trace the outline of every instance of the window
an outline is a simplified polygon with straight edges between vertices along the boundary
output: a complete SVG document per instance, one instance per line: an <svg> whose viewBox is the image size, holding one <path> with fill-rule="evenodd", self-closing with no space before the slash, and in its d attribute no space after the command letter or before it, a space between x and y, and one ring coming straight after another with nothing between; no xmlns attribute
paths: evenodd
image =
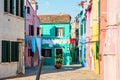
<svg viewBox="0 0 120 80"><path fill-rule="evenodd" d="M30 14L30 7L25 8L27 9L27 14Z"/></svg>
<svg viewBox="0 0 120 80"><path fill-rule="evenodd" d="M56 36L61 37L65 36L63 35L64 33L64 31L62 27L58 27L60 28L56 28Z"/></svg>
<svg viewBox="0 0 120 80"><path fill-rule="evenodd" d="M28 56L33 57L34 56L34 52L33 54L32 49L28 49Z"/></svg>
<svg viewBox="0 0 120 80"><path fill-rule="evenodd" d="M16 12L15 16L16 15L22 17L23 17L24 11L23 13L24 7L24 0L4 0L4 12L7 12L13 14Z"/></svg>
<svg viewBox="0 0 120 80"><path fill-rule="evenodd" d="M37 28L37 36L42 36L42 28L38 27Z"/></svg>
<svg viewBox="0 0 120 80"><path fill-rule="evenodd" d="M34 26L33 25L29 25L29 35L34 35Z"/></svg>
<svg viewBox="0 0 120 80"><path fill-rule="evenodd" d="M4 12L8 12L8 0L4 0Z"/></svg>
<svg viewBox="0 0 120 80"><path fill-rule="evenodd" d="M52 50L50 49L42 49L42 56L47 57L52 57Z"/></svg>
<svg viewBox="0 0 120 80"><path fill-rule="evenodd" d="M19 4L20 3L19 0L17 0L16 3L16 15L19 16L19 10L20 12L19 7L20 7Z"/></svg>
<svg viewBox="0 0 120 80"><path fill-rule="evenodd" d="M14 0L10 0L10 13L13 14L14 14Z"/></svg>
<svg viewBox="0 0 120 80"><path fill-rule="evenodd" d="M18 61L19 57L17 56L19 56L18 47L18 42L2 41L2 62L13 62Z"/></svg>
<svg viewBox="0 0 120 80"><path fill-rule="evenodd" d="M18 48L18 42L11 42L11 61L14 61L12 62L17 61L18 61L18 55L19 57L18 53L19 55Z"/></svg>
<svg viewBox="0 0 120 80"><path fill-rule="evenodd" d="M20 16L23 17L24 17L24 8L23 3L24 5L24 0L21 0L20 6L21 6Z"/></svg>
<svg viewBox="0 0 120 80"><path fill-rule="evenodd" d="M10 41L2 41L2 62L10 62L10 47L9 49L10 45Z"/></svg>

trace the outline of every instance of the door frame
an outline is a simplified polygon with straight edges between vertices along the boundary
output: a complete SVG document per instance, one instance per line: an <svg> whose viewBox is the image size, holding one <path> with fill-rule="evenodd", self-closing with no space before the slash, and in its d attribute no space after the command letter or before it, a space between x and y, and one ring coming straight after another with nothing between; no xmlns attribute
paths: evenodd
<svg viewBox="0 0 120 80"><path fill-rule="evenodd" d="M62 59L62 64L64 64L64 56L63 49L64 48L59 47L55 48L55 57L56 55L56 53L57 49L61 49L62 51L62 57L63 61ZM56 63L56 58L55 59L55 65Z"/></svg>

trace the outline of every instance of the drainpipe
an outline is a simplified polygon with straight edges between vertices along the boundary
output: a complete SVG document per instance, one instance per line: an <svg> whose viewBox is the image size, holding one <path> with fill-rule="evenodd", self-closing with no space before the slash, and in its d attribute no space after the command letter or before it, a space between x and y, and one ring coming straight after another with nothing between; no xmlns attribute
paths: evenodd
<svg viewBox="0 0 120 80"><path fill-rule="evenodd" d="M24 39L27 39L26 38L26 9L27 1L25 0L24 3L25 1L24 6ZM25 59L26 55L26 46L24 46L24 62L26 63ZM23 40L25 41L27 40ZM25 65L24 64L24 66L25 66Z"/></svg>

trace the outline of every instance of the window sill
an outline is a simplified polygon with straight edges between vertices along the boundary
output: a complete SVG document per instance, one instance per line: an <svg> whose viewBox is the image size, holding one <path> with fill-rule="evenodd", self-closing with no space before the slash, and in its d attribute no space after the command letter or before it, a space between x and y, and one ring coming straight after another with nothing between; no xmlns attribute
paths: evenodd
<svg viewBox="0 0 120 80"><path fill-rule="evenodd" d="M4 64L2 65L7 64L5 65L10 64L17 64L19 62L1 62L0 64Z"/></svg>
<svg viewBox="0 0 120 80"><path fill-rule="evenodd" d="M49 58L53 58L51 57L43 57L48 59Z"/></svg>
<svg viewBox="0 0 120 80"><path fill-rule="evenodd" d="M4 15L15 17L19 19L25 20L24 19L24 18L16 15L10 14L12 13L4 12Z"/></svg>
<svg viewBox="0 0 120 80"><path fill-rule="evenodd" d="M63 38L65 36L55 36L58 38Z"/></svg>

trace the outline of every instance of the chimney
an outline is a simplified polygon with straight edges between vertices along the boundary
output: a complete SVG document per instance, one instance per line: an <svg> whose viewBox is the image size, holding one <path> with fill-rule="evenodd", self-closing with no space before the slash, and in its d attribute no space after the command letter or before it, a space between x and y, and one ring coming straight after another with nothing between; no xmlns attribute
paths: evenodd
<svg viewBox="0 0 120 80"><path fill-rule="evenodd" d="M31 5L36 12L37 12L38 6L37 2L35 1L37 0L32 0L31 3Z"/></svg>

